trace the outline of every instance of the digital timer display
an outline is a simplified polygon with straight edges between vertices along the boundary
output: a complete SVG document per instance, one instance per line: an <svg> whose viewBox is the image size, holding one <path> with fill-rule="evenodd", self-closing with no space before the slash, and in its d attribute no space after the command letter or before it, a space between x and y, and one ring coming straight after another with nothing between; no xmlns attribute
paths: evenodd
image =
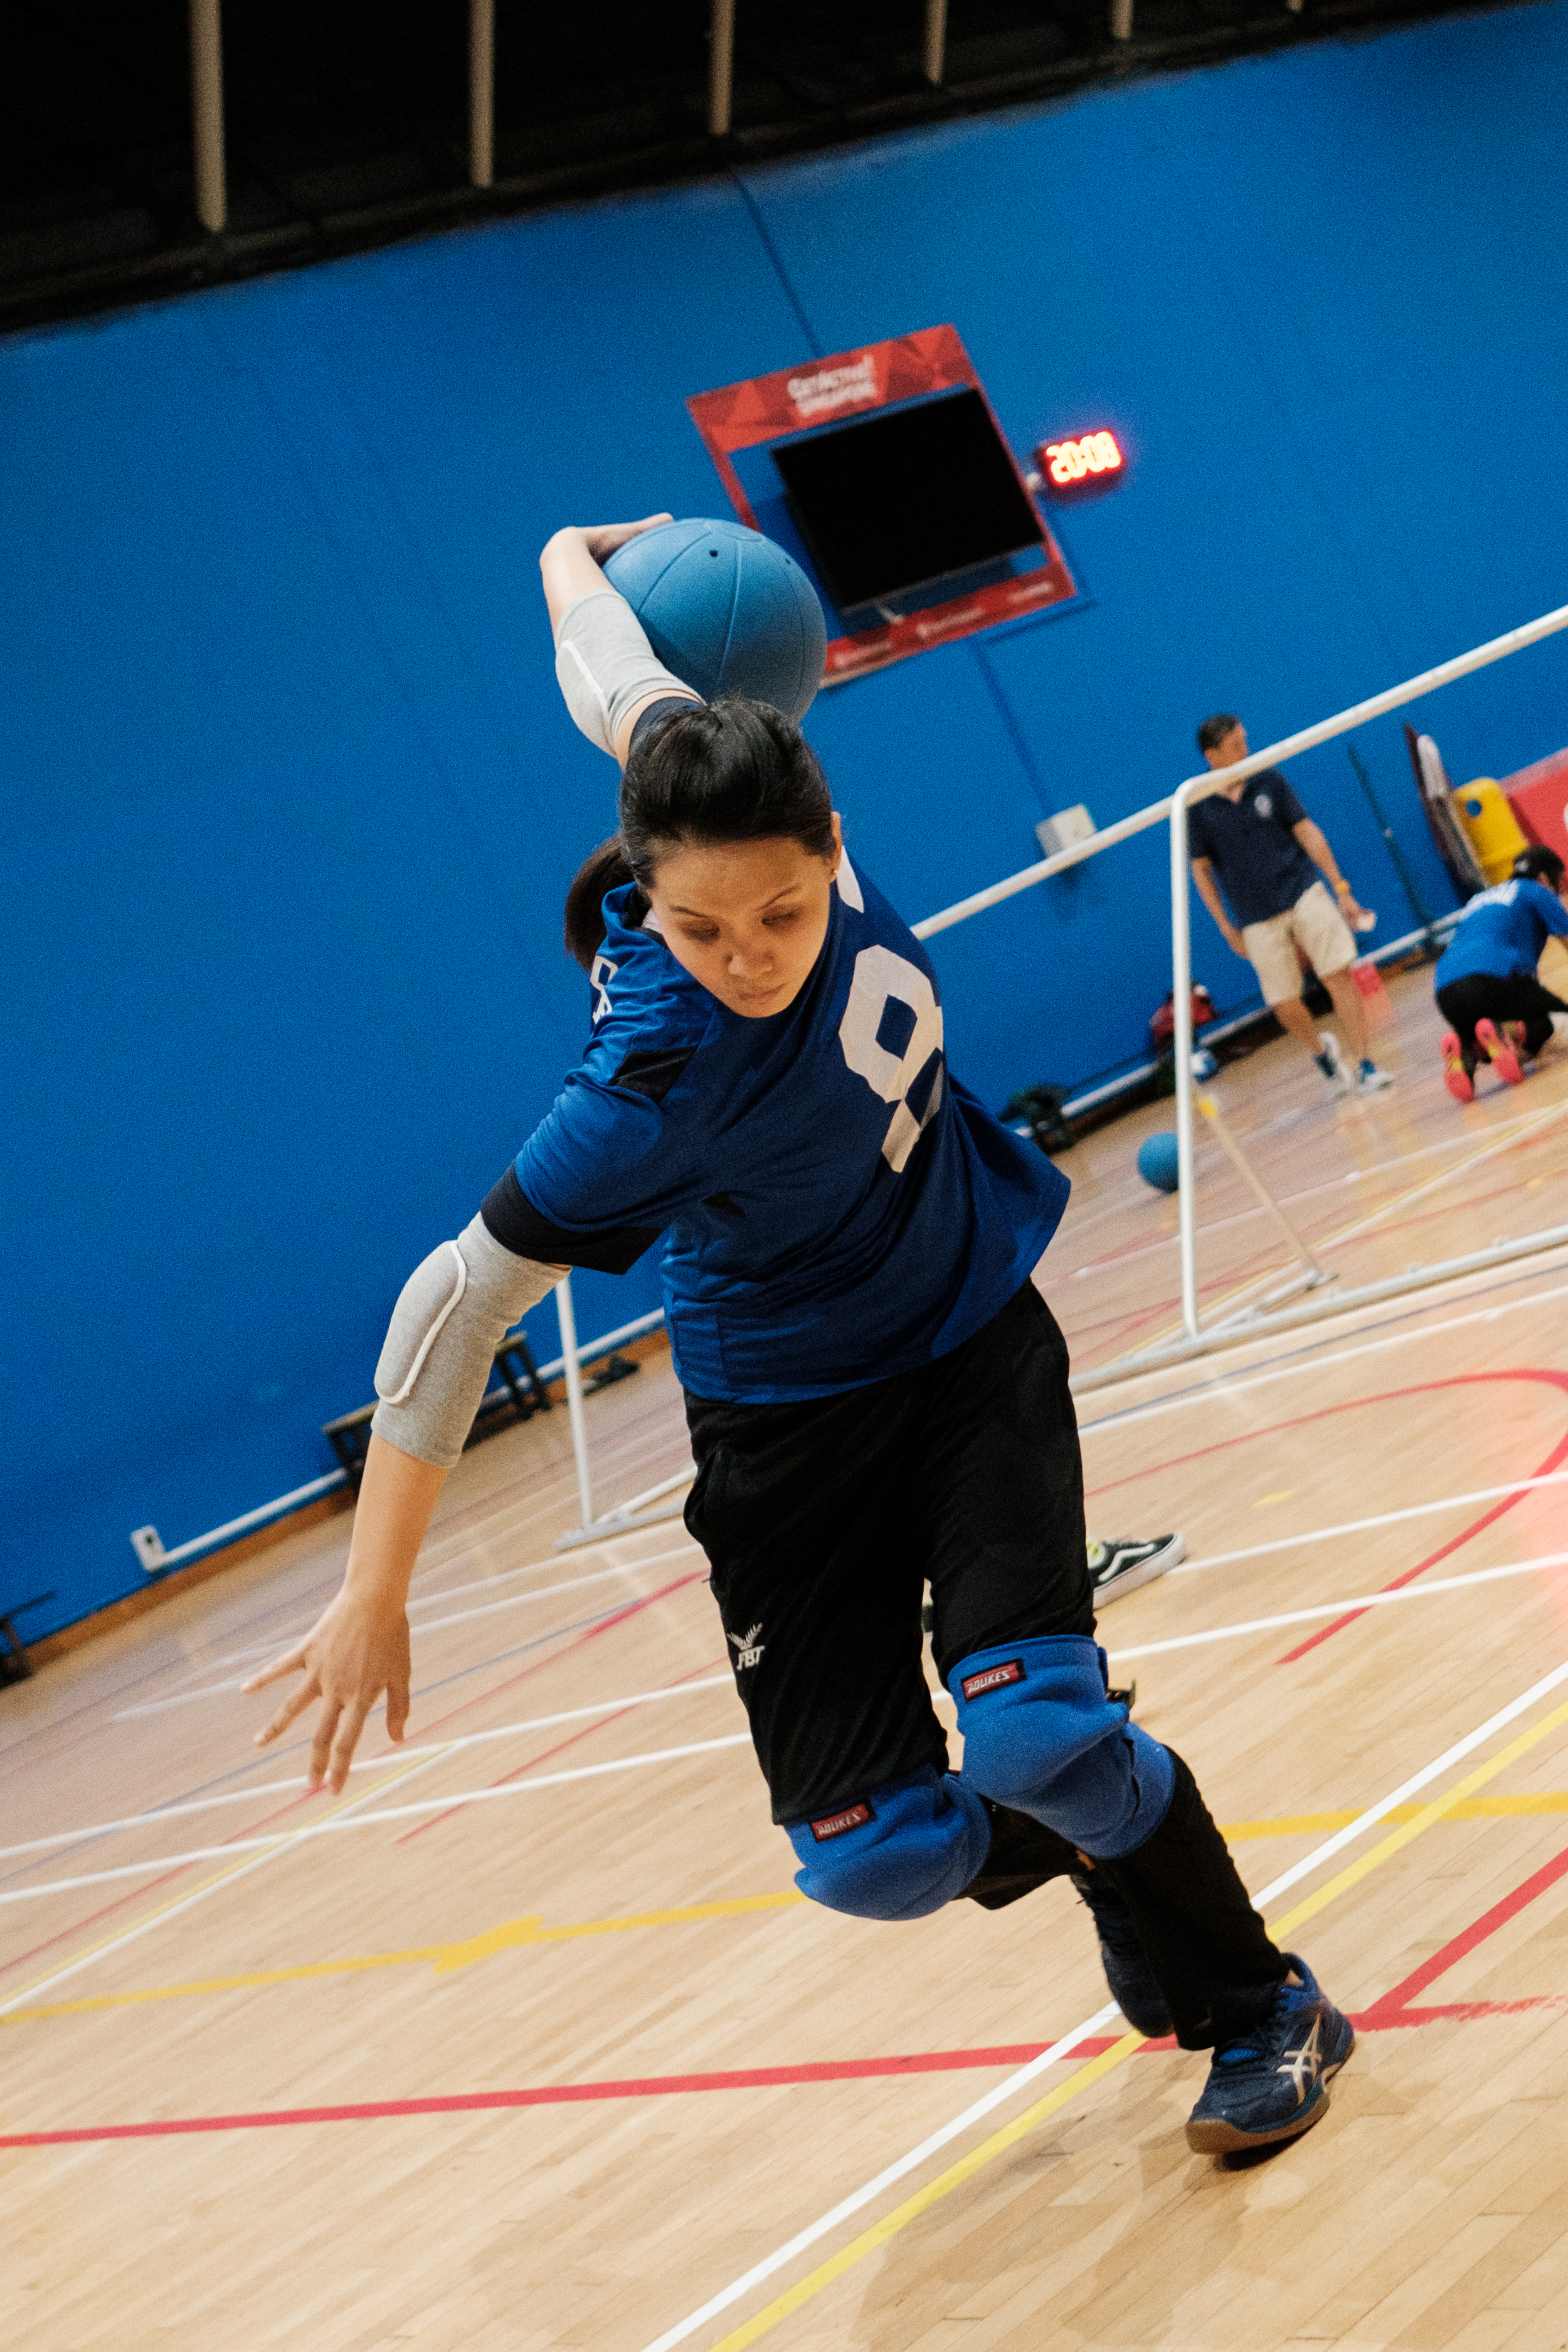
<svg viewBox="0 0 1568 2352"><path fill-rule="evenodd" d="M1037 464L1047 486L1058 495L1086 488L1122 470L1124 458L1115 435L1106 428L1073 437L1041 445L1035 453Z"/></svg>

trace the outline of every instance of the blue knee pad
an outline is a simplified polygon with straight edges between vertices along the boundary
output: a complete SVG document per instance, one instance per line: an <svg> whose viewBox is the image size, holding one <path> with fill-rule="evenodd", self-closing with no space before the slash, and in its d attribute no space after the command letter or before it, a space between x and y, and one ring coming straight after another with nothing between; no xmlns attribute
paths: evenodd
<svg viewBox="0 0 1568 2352"><path fill-rule="evenodd" d="M929 1769L871 1790L868 1797L817 1820L792 1825L787 1832L802 1865L795 1884L812 1900L849 1915L891 1921L924 1916L950 1902L977 1874L989 1851L992 1827L981 1796L955 1777Z"/></svg>
<svg viewBox="0 0 1568 2352"><path fill-rule="evenodd" d="M1063 1636L989 1648L963 1659L947 1677L965 1743L963 1777L984 1795L1045 1822L1093 1859L1115 1860L1132 1852L1159 1828L1171 1801L1175 1776L1170 1753L1128 1719L1127 1708L1108 1699L1102 1652L1087 1637Z"/></svg>

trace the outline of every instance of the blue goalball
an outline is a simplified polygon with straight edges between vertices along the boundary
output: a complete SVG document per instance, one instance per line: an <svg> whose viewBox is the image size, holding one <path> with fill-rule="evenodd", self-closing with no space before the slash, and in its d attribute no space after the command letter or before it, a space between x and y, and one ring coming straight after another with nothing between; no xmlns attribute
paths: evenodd
<svg viewBox="0 0 1568 2352"><path fill-rule="evenodd" d="M605 575L637 614L659 660L706 700L736 694L769 704L796 722L805 714L822 681L826 634L821 603L808 577L784 550L758 532L731 521L689 519L655 527L619 548L605 563Z"/></svg>
<svg viewBox="0 0 1568 2352"><path fill-rule="evenodd" d="M1170 1193L1177 1191L1179 1180L1177 1137L1173 1133L1165 1132L1148 1137L1139 1149L1136 1161L1138 1171L1146 1182L1162 1192Z"/></svg>

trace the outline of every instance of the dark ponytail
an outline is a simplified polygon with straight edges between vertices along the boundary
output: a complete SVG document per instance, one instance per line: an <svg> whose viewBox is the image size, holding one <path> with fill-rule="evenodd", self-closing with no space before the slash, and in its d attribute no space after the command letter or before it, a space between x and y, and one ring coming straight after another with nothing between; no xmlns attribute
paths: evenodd
<svg viewBox="0 0 1568 2352"><path fill-rule="evenodd" d="M605 933L600 904L606 892L634 879L646 889L661 860L679 846L791 837L811 855L830 860L836 849L831 796L819 763L796 726L771 706L740 697L671 713L638 730L619 793L620 832L593 853L570 887L564 925L568 951L588 971Z"/></svg>
<svg viewBox="0 0 1568 2352"><path fill-rule="evenodd" d="M594 961L606 933L601 903L607 893L634 880L619 834L600 844L582 866L568 889L564 911L564 938L567 953L587 972L592 971Z"/></svg>

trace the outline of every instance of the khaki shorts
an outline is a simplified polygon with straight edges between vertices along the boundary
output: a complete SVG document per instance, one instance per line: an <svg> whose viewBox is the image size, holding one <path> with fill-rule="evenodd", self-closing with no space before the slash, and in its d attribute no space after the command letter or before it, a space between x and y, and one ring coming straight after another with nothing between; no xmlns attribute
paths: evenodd
<svg viewBox="0 0 1568 2352"><path fill-rule="evenodd" d="M1266 1004L1271 1007L1302 994L1303 977L1294 948L1299 944L1321 979L1342 971L1355 960L1357 950L1352 933L1324 882L1311 885L1287 912L1268 920L1242 927L1245 950L1257 975Z"/></svg>

